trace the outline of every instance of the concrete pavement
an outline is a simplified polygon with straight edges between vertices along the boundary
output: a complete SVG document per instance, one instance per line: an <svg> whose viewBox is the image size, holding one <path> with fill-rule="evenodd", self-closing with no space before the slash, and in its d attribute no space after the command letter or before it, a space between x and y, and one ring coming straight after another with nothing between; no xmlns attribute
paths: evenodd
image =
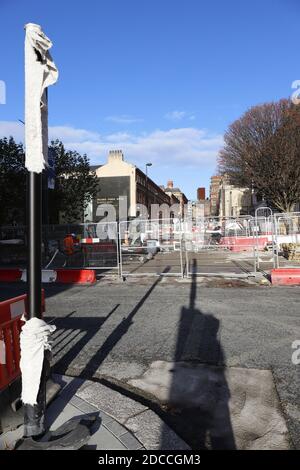
<svg viewBox="0 0 300 470"><path fill-rule="evenodd" d="M61 390L59 394L49 405L46 411L46 427L48 431L54 431L69 420L80 417L95 416L96 420L91 429L91 436L82 449L89 450L157 450L162 448L161 435L163 429L163 435L168 437L163 442L164 450L186 450L190 447L152 411L139 403L99 383L54 374L53 378L56 383L60 384ZM14 430L0 434L0 450L12 450L23 435L23 425ZM45 443L48 439L47 433L40 441Z"/></svg>

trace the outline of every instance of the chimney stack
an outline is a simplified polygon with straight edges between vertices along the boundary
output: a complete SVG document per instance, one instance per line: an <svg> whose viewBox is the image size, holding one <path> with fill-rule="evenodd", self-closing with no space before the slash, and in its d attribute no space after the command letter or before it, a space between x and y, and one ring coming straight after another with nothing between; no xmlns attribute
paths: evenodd
<svg viewBox="0 0 300 470"><path fill-rule="evenodd" d="M167 188L173 188L174 185L172 180L169 180L167 183Z"/></svg>
<svg viewBox="0 0 300 470"><path fill-rule="evenodd" d="M199 187L197 190L197 199L198 201L203 200L205 200L205 187Z"/></svg>
<svg viewBox="0 0 300 470"><path fill-rule="evenodd" d="M122 150L110 150L109 153L108 158L108 162L117 161L122 161L124 160L124 156Z"/></svg>

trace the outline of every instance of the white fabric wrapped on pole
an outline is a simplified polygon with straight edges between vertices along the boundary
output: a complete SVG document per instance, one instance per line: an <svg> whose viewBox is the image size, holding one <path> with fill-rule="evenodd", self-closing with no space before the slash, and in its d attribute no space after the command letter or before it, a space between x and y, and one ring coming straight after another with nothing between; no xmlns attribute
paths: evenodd
<svg viewBox="0 0 300 470"><path fill-rule="evenodd" d="M22 394L21 398L23 403L29 405L33 405L37 404L37 398L39 390L44 358L44 350L51 350L51 345L50 336L56 329L56 326L47 324L44 320L36 318L32 318L23 325L20 336L21 357L20 362L20 366L22 377Z"/></svg>
<svg viewBox="0 0 300 470"><path fill-rule="evenodd" d="M29 22L25 27L26 31L25 44L25 144L26 148L25 163L26 168L31 172L40 173L44 170L48 159L47 155L48 151L48 123L47 100L47 87L55 83L58 78L58 71L50 55L49 50L52 46L50 39L44 34L40 26Z"/></svg>

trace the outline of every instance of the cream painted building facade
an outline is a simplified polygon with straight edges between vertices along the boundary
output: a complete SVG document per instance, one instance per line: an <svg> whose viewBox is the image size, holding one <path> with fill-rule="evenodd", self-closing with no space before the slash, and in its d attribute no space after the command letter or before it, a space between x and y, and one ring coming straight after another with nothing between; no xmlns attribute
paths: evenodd
<svg viewBox="0 0 300 470"><path fill-rule="evenodd" d="M148 207L149 215L151 205L166 205L170 207L173 202L169 196L147 175L132 163L125 161L122 150L110 150L106 164L92 168L99 180L99 188L96 200L91 201L89 209L86 211L89 219L85 218L85 222L98 222L101 217L98 208L105 211L105 205L115 206L117 221L120 218L119 207L123 206L122 217L126 214L125 218L134 218L139 215L143 216L143 206ZM176 200L178 205L180 201Z"/></svg>
<svg viewBox="0 0 300 470"><path fill-rule="evenodd" d="M96 174L98 178L116 178L124 178L124 190L119 190L118 197L127 196L129 205L129 217L135 217L136 213L136 166L128 162L124 161L124 156L122 150L110 150L107 163L103 165L96 169ZM100 193L97 201L100 205L102 199L101 196L101 184L100 187ZM105 200L109 199L106 193ZM111 187L112 191L114 189Z"/></svg>
<svg viewBox="0 0 300 470"><path fill-rule="evenodd" d="M219 196L219 216L226 217L238 217L244 215L248 215L252 213L254 208L257 204L255 193L248 188L240 188L230 185L226 177L220 181Z"/></svg>

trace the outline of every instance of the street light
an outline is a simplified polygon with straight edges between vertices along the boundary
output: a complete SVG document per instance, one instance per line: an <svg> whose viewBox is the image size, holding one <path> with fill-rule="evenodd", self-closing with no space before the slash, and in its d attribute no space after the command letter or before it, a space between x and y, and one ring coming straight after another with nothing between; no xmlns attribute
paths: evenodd
<svg viewBox="0 0 300 470"><path fill-rule="evenodd" d="M146 163L145 167L146 173L146 204L148 216L149 219L148 197L148 167L151 167L152 165L152 163L148 162L150 163Z"/></svg>
<svg viewBox="0 0 300 470"><path fill-rule="evenodd" d="M146 177L148 180L148 167L151 167L152 165L152 163L146 163L145 167L146 171Z"/></svg>

